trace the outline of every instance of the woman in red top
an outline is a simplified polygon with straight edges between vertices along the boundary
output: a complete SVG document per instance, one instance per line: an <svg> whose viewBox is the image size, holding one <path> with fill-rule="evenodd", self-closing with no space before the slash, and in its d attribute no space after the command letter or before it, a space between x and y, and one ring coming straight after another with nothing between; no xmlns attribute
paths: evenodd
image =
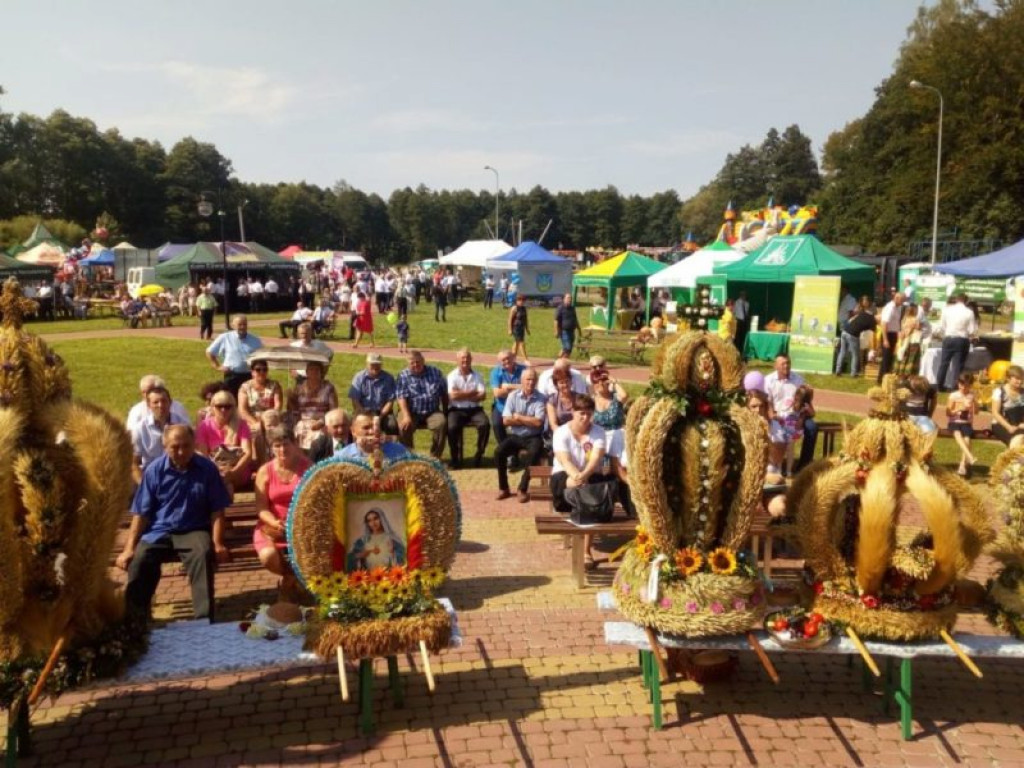
<svg viewBox="0 0 1024 768"><path fill-rule="evenodd" d="M270 429L267 436L274 457L258 470L255 483L255 499L259 521L253 536L254 547L262 565L271 572L282 577L281 588L282 593L294 592L297 582L281 552L287 548L285 525L292 497L300 479L311 463L298 446L291 431L283 426Z"/></svg>
<svg viewBox="0 0 1024 768"><path fill-rule="evenodd" d="M360 292L357 296L355 315L355 323L356 337L353 347L357 349L364 334L368 334L370 339L370 347L375 346L373 330L372 304L364 293Z"/></svg>

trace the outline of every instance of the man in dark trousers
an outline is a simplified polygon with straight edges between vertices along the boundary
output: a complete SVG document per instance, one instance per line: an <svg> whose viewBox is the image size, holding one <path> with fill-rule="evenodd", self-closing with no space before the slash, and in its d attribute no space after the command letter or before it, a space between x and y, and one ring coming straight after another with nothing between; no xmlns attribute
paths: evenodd
<svg viewBox="0 0 1024 768"><path fill-rule="evenodd" d="M560 358L570 358L575 343L580 331L580 327L575 308L572 303L572 297L571 293L566 293L560 305L555 311L554 323L555 327L555 335L560 341L561 347Z"/></svg>
<svg viewBox="0 0 1024 768"><path fill-rule="evenodd" d="M195 440L192 428L187 425L170 425L164 432L163 442L165 453L147 466L132 505L132 521L124 549L115 562L118 567L129 572L125 595L127 610L146 620L150 617L152 599L161 578L161 564L179 559L183 562L190 582L195 619L213 618L213 594L214 562L229 562L230 554L223 542L224 511L232 502L217 467L210 459L195 452Z"/></svg>

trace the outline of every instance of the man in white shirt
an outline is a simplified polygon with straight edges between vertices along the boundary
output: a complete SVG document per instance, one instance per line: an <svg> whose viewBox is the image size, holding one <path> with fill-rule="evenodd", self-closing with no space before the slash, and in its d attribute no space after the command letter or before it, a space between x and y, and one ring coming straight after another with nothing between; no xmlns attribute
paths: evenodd
<svg viewBox="0 0 1024 768"><path fill-rule="evenodd" d="M966 294L952 295L940 315L939 328L942 338L941 356L937 376L937 385L940 392L947 392L956 389L956 383L967 359L970 349L970 339L978 334L977 320L973 312L967 305L968 298ZM947 386L947 374L952 363L952 387Z"/></svg>
<svg viewBox="0 0 1024 768"><path fill-rule="evenodd" d="M249 290L247 281L244 277L239 279L235 289L236 295L237 310L243 312L249 312Z"/></svg>
<svg viewBox="0 0 1024 768"><path fill-rule="evenodd" d="M902 308L905 298L903 293L895 292L890 300L883 308L881 314L882 336L882 355L877 376L877 382L881 383L883 376L892 371L901 328L902 314Z"/></svg>
<svg viewBox="0 0 1024 768"><path fill-rule="evenodd" d="M279 284L270 276L266 281L263 288L266 299L266 310L273 311L277 309L279 290Z"/></svg>
<svg viewBox="0 0 1024 768"><path fill-rule="evenodd" d="M479 469L490 435L490 423L482 405L486 397L486 388L482 376L472 368L472 355L468 348L462 348L457 352L458 366L447 375L447 383L449 398L449 407L447 417L447 431L452 467L456 469L461 468L463 460L463 430L468 426L477 430L476 451L474 457L474 465Z"/></svg>
<svg viewBox="0 0 1024 768"><path fill-rule="evenodd" d="M168 389L165 381L159 376L152 374L142 376L139 382L139 388L141 400L132 406L126 418L126 430L130 433L145 419L150 411L147 401L148 393L155 389ZM190 424L188 413L182 403L173 399L170 404L170 410L175 423Z"/></svg>
<svg viewBox="0 0 1024 768"><path fill-rule="evenodd" d="M290 319L279 322L279 329L281 334L281 338L287 338L289 328L291 331L291 338L297 339L297 329L299 325L312 320L313 311L301 301L298 301L296 309Z"/></svg>
<svg viewBox="0 0 1024 768"><path fill-rule="evenodd" d="M264 288L258 278L252 278L248 283L248 289L251 312L260 312L263 308L263 302Z"/></svg>
<svg viewBox="0 0 1024 768"><path fill-rule="evenodd" d="M537 385L537 391L546 398L557 392L554 380L555 373L567 373L571 376L571 391L575 394L588 394L589 388L587 378L579 371L571 366L569 359L565 358L559 358L554 362L553 366L540 374Z"/></svg>
<svg viewBox="0 0 1024 768"><path fill-rule="evenodd" d="M780 354L775 359L775 370L765 378L765 391L769 397L775 418L781 419L793 412L793 401L797 389L807 383L799 374L791 373L791 363L788 354ZM818 426L813 418L807 417L804 421L802 445L798 462L794 471L798 471L813 461L818 433Z"/></svg>

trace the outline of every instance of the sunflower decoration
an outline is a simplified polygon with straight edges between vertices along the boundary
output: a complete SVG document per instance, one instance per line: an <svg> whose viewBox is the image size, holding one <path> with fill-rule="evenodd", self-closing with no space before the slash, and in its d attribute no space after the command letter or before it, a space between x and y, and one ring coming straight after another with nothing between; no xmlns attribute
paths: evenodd
<svg viewBox="0 0 1024 768"><path fill-rule="evenodd" d="M990 482L994 485L995 496L1002 515L1004 526L987 552L1003 566L986 585L986 616L993 625L1018 638L1024 639L1024 448L1010 448L998 457L992 468Z"/></svg>
<svg viewBox="0 0 1024 768"><path fill-rule="evenodd" d="M634 402L627 419L626 432L630 455L645 457L631 469L631 488L641 524L634 546L627 551L612 591L623 614L636 623L662 632L692 636L728 634L747 630L760 624L765 610L762 590L752 555L742 551L762 489L768 447L766 427L742 404L742 364L734 347L713 335L696 332L681 334L662 347L654 363L650 389Z"/></svg>
<svg viewBox="0 0 1024 768"><path fill-rule="evenodd" d="M804 471L788 493L787 508L794 511L795 529L804 554L807 596L815 613L848 626L862 637L894 641L910 641L935 637L951 629L957 617L956 582L967 572L992 535L984 503L967 482L931 462L931 442L902 414L906 392L899 387L897 377L890 375L868 393L876 403L868 416L845 436L843 454L816 463ZM917 508L921 517L910 517Z"/></svg>
<svg viewBox="0 0 1024 768"><path fill-rule="evenodd" d="M307 646L325 658L334 656L339 647L349 659L389 655L416 649L421 641L433 653L447 647L451 634L451 618L436 597L453 561L461 527L461 511L455 486L443 466L431 459L413 456L388 463L335 458L319 463L304 476L294 494L288 520L288 536L294 570L319 603L307 627Z"/></svg>

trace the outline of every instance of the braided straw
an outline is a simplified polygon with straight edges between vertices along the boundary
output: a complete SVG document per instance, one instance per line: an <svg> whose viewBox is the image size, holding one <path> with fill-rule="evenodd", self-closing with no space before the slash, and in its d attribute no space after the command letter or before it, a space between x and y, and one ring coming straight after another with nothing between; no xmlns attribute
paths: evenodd
<svg viewBox="0 0 1024 768"><path fill-rule="evenodd" d="M636 433L636 459L631 462L631 491L638 502L638 513L642 525L648 530L655 545L664 551L674 551L676 538L672 527L673 513L669 506L662 473L673 468L664 467L663 447L672 426L680 416L674 404L670 399L665 398L654 403Z"/></svg>
<svg viewBox="0 0 1024 768"><path fill-rule="evenodd" d="M730 417L737 425L742 441L742 454L743 470L740 475L739 489L727 489L728 511L728 521L722 541L723 546L738 550L748 538L754 513L761 501L767 464L769 445L767 426L761 418L748 409L733 405L730 409Z"/></svg>

